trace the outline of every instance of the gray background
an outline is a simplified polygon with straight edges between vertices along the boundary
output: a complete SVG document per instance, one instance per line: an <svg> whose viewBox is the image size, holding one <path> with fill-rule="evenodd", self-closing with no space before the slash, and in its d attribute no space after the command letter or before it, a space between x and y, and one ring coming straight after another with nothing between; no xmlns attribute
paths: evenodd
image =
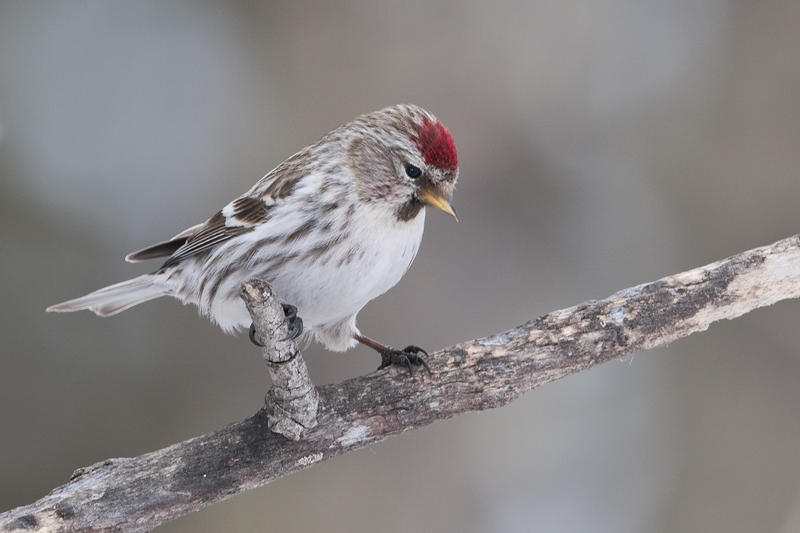
<svg viewBox="0 0 800 533"><path fill-rule="evenodd" d="M449 127L458 144L461 175L455 199L461 222L431 211L418 260L397 287L365 308L358 320L363 332L392 345L418 344L433 349L508 329L547 312L713 261L800 232L800 3L795 0L599 0L479 1L208 2L2 1L0 11L0 510L26 504L66 481L73 470L107 458L138 455L246 418L261 406L269 381L260 354L243 336L228 337L190 308L164 298L104 320L89 314L45 315L45 307L156 267L125 264L122 256L204 220L291 154L354 116L407 101L430 109ZM800 532L800 302L784 302L659 350L605 365L531 392L511 406L443 422L316 466L164 526L159 531L327 531ZM362 347L340 355L312 345L305 353L316 383L335 382L374 370L378 357Z"/></svg>

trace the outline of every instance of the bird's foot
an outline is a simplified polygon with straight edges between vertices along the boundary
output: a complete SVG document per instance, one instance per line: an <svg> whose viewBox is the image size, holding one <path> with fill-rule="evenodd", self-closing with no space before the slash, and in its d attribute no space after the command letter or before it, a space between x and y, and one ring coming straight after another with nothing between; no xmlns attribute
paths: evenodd
<svg viewBox="0 0 800 533"><path fill-rule="evenodd" d="M280 340L283 341L297 339L302 333L304 328L302 319L297 316L297 307L287 304L282 304L283 309L286 316L287 327L289 331L286 337Z"/></svg>
<svg viewBox="0 0 800 533"><path fill-rule="evenodd" d="M402 350L399 350L386 346L378 350L381 355L381 364L378 369L382 369L391 365L395 365L402 366L408 369L410 375L413 375L413 366L421 366L425 368L430 376L431 372L430 368L423 356L419 355L421 353L427 356L427 352L418 346L410 345Z"/></svg>
<svg viewBox="0 0 800 533"><path fill-rule="evenodd" d="M299 337L303 331L303 322L301 318L297 316L297 307L287 304L282 304L283 309L286 317L288 332L287 336L279 341L293 340ZM260 347L265 347L255 337L256 332L253 322L249 329L249 337L252 343Z"/></svg>

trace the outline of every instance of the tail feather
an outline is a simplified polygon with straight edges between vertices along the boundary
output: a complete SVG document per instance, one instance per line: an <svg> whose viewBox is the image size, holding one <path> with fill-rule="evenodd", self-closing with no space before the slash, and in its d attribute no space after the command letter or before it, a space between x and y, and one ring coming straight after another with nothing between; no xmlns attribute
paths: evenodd
<svg viewBox="0 0 800 533"><path fill-rule="evenodd" d="M150 275L144 275L136 278L100 289L82 297L51 306L46 309L47 312L70 312L82 310L90 310L99 316L104 317L113 315L140 303L168 294L164 287L155 284Z"/></svg>

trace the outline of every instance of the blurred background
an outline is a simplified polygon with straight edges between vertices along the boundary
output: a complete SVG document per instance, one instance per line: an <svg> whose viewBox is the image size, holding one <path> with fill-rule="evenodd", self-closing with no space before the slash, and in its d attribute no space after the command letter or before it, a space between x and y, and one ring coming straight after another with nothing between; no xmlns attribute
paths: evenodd
<svg viewBox="0 0 800 533"><path fill-rule="evenodd" d="M125 264L124 255L202 222L293 153L359 114L406 101L428 108L450 128L459 149L458 224L441 212L428 212L426 235L416 262L398 286L366 307L358 317L362 332L397 347L413 342L431 350L509 329L537 316L785 238L800 232L800 3L795 0L533 0L398 2L363 0L338 2L3 0L0 14L0 511L31 502L67 481L73 470L109 458L142 454L243 419L258 410L270 383L261 355L244 336L227 336L191 308L164 297L105 320L88 313L45 315L45 307L148 271L157 264ZM445 421L321 464L163 526L159 532L331 531L586 532L800 532L800 302L783 302L658 350L610 363L532 391L510 406ZM305 351L314 382L331 384L377 368L378 356L363 347L336 355L314 344Z"/></svg>

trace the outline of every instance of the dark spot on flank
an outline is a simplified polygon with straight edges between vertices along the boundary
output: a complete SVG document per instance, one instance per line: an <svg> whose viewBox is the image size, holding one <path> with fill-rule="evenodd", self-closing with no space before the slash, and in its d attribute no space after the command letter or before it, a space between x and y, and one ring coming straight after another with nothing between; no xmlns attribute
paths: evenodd
<svg viewBox="0 0 800 533"><path fill-rule="evenodd" d="M284 241L287 245L305 236L313 230L318 224L317 220L313 219L308 221L301 226L296 230L290 234L285 237Z"/></svg>
<svg viewBox="0 0 800 533"><path fill-rule="evenodd" d="M306 255L308 257L314 262L323 256L332 249L343 242L349 237L349 233L342 233L331 239L327 240L309 250ZM327 263L328 259L323 260L323 264Z"/></svg>
<svg viewBox="0 0 800 533"><path fill-rule="evenodd" d="M178 267L180 268L173 269L175 270L169 275L168 280L169 281L171 281L175 279L180 279L180 276L181 278L183 272L183 268Z"/></svg>
<svg viewBox="0 0 800 533"><path fill-rule="evenodd" d="M208 302L208 306L211 307L222 284L233 274L238 270L239 266L237 264L233 264L227 266L222 272L217 275L215 280L209 291Z"/></svg>
<svg viewBox="0 0 800 533"><path fill-rule="evenodd" d="M347 253L348 254L339 261L337 266L341 268L341 267L345 265L350 264L355 257L356 253L356 249L352 249Z"/></svg>
<svg viewBox="0 0 800 533"><path fill-rule="evenodd" d="M307 255L311 260L312 263L319 259L321 256L331 249L331 245L329 243L325 243L321 245L313 248L309 250Z"/></svg>
<svg viewBox="0 0 800 533"><path fill-rule="evenodd" d="M274 257L270 260L268 264L271 269L278 269L282 267L291 261L297 258L299 254L287 254L285 255L279 255Z"/></svg>
<svg viewBox="0 0 800 533"><path fill-rule="evenodd" d="M210 279L209 276L203 276L203 280L199 288L198 295L198 302L202 302L204 290L209 279Z"/></svg>

